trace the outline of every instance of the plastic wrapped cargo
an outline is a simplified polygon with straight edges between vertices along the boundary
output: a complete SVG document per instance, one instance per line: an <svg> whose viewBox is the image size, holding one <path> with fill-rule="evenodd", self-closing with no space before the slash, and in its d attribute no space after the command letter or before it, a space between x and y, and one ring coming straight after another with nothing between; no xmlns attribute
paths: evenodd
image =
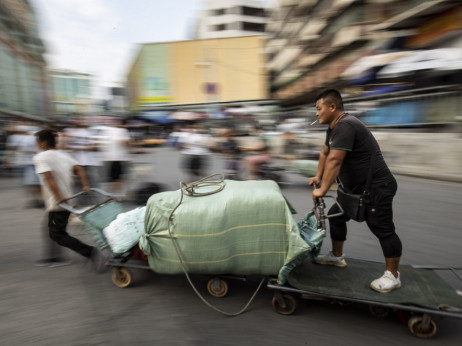
<svg viewBox="0 0 462 346"><path fill-rule="evenodd" d="M279 283L285 283L287 275L295 265L314 252L318 252L323 235L315 230L315 219L312 215L305 219L310 226L309 235L304 235L310 242L305 241L285 199L276 183L272 181L239 181L225 180L223 189L219 192L199 197L188 196L180 190L160 193L153 196L147 202L145 218L145 236L140 239L140 247L148 257L149 265L154 272L166 274L181 274L183 270L172 239L175 243L187 272L192 274L271 275L278 276Z"/></svg>
<svg viewBox="0 0 462 346"><path fill-rule="evenodd" d="M118 215L108 226L103 229L103 234L114 255L120 255L129 250L139 242L140 237L144 235L144 220L146 207L139 207L129 211Z"/></svg>

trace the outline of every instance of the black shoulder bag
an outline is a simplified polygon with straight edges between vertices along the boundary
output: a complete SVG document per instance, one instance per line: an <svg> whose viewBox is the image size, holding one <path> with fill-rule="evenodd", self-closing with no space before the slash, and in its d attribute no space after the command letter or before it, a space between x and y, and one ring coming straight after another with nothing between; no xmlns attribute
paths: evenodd
<svg viewBox="0 0 462 346"><path fill-rule="evenodd" d="M345 192L339 179L340 184L338 184L337 195L337 200L342 210L344 215L356 221L361 222L365 221L366 204L370 202L369 197L369 191L372 180L373 170L376 155L376 151L372 151L369 170L365 188L362 194L354 194Z"/></svg>

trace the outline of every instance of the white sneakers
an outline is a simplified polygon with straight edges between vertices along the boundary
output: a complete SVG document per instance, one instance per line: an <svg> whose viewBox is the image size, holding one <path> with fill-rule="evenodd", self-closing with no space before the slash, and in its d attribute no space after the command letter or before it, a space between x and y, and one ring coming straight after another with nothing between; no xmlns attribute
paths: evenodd
<svg viewBox="0 0 462 346"><path fill-rule="evenodd" d="M324 255L317 256L314 260L315 263L326 265L333 265L339 267L346 267L347 265L343 255L339 257L335 256L331 250L328 254Z"/></svg>
<svg viewBox="0 0 462 346"><path fill-rule="evenodd" d="M388 270L384 272L383 276L373 281L370 285L371 288L376 291L382 293L386 293L390 292L395 289L401 287L400 275L398 271L398 276L397 278ZM343 255L339 257L335 256L331 250L328 254L319 256L314 259L315 263L326 265L331 265L339 267L346 267L347 265Z"/></svg>
<svg viewBox="0 0 462 346"><path fill-rule="evenodd" d="M395 276L388 270L384 272L383 276L378 279L374 280L370 285L371 288L381 293L386 293L390 292L395 289L401 287L400 275L398 271L398 276L396 279Z"/></svg>

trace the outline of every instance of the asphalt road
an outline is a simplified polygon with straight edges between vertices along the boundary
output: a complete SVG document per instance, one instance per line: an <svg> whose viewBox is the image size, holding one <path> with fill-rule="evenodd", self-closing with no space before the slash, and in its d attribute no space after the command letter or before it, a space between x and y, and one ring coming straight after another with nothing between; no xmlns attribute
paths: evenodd
<svg viewBox="0 0 462 346"><path fill-rule="evenodd" d="M393 313L384 318L372 316L365 304L340 305L321 301L301 300L295 315L285 316L276 313L271 309L272 292L264 286L245 313L236 317L226 317L208 307L198 298L183 275L173 276L159 275L149 270L134 270L133 282L128 288L120 289L113 285L110 272L98 274L78 255L66 250L66 254L75 262L71 266L52 268L38 268L31 264L41 256L43 244L41 225L44 211L37 209L24 209L24 194L18 179L2 177L0 181L0 218L2 240L0 244L0 345L257 345L420 345L426 341L414 337ZM395 222L404 247L402 263L441 266L461 266L462 185L407 177L398 177L399 190L395 200ZM149 155L138 155L136 161L149 163L140 167L148 167L152 175L149 179L162 183L166 189L177 189L184 175L179 168L179 153L172 149L165 148L151 150ZM194 276L193 281L209 302L228 312L237 312L245 305L258 285L260 278L251 276L246 282L230 280L229 294L224 298L211 298L206 291L207 277ZM364 225L352 223L345 249L346 256L382 261L380 248L377 241ZM289 174L283 193L299 213L294 217L298 220L312 208L310 189L306 184L307 178ZM460 345L462 319L435 317L439 332L429 341L440 345ZM462 290L462 282L448 271L443 271L442 276L457 289ZM89 242L90 238L79 225L69 227L70 233ZM208 173L221 171L222 163L219 157L213 157ZM322 252L327 252L331 246L326 238ZM139 174L131 180L140 183L144 178Z"/></svg>

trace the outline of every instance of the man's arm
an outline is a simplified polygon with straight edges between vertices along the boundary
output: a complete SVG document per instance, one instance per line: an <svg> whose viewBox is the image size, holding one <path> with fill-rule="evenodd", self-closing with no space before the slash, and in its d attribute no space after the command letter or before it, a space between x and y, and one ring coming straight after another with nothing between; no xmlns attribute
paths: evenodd
<svg viewBox="0 0 462 346"><path fill-rule="evenodd" d="M82 190L85 192L89 192L89 187L87 178L84 170L82 167L78 165L74 165L73 168L74 174L78 177L80 181L82 186Z"/></svg>
<svg viewBox="0 0 462 346"><path fill-rule="evenodd" d="M321 188L313 190L313 199L315 202L317 198L325 195L331 186L335 181L339 173L341 166L346 155L347 151L343 150L335 149L331 149L325 160L323 169L322 182Z"/></svg>
<svg viewBox="0 0 462 346"><path fill-rule="evenodd" d="M44 182L50 189L58 203L61 203L66 198L61 195L61 192L57 184L51 171L47 171L42 173L44 180Z"/></svg>
<svg viewBox="0 0 462 346"><path fill-rule="evenodd" d="M326 159L328 155L329 151L328 147L325 145L320 153L318 161L318 166L316 176L310 179L309 181L309 185L318 185L323 177L324 170Z"/></svg>

